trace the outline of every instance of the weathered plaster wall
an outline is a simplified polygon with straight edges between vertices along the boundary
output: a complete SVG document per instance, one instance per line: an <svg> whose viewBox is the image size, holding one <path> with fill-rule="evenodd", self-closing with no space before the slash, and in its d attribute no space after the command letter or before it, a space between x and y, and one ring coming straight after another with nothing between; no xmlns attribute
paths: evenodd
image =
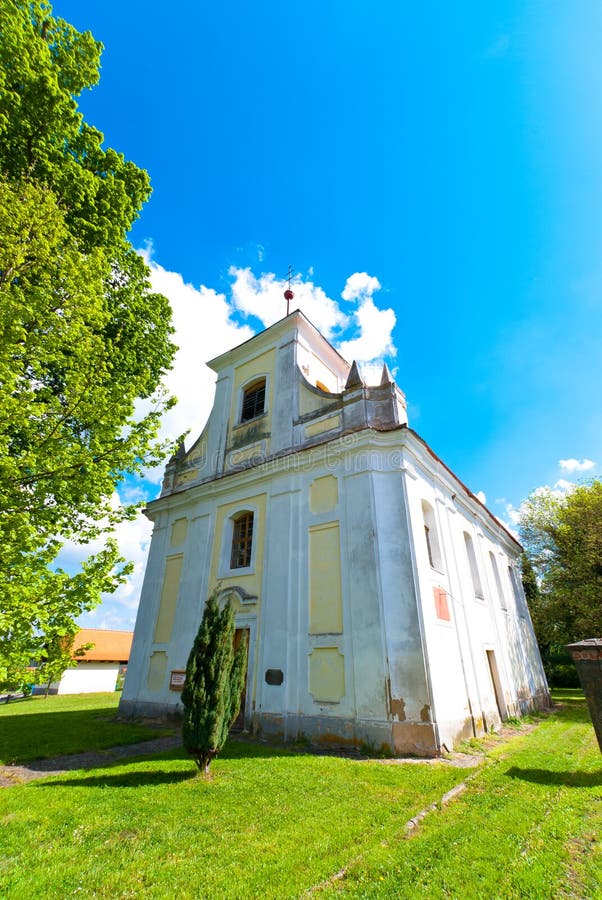
<svg viewBox="0 0 602 900"><path fill-rule="evenodd" d="M303 734L322 742L385 744L392 752L428 755L499 722L500 712L512 714L544 699L547 690L523 597L507 569L515 564L519 548L411 430L405 428L405 399L387 376L380 387L367 389L356 381L339 394L329 395L309 384L305 373L341 391L350 369L310 326L295 315L211 363L218 372L215 404L205 431L187 456L183 451L167 467L163 495L148 511L155 525L121 709L125 713L178 711L180 695L169 687L170 672L184 668L209 590L217 586L234 604L237 626L248 628L250 641L245 720L249 727L287 739ZM252 562L245 570L230 568L231 516L245 508L255 513ZM242 390L257 376L266 377L267 411L252 422L238 425ZM476 597L464 534L470 534L482 589ZM431 565L424 524L438 544ZM323 353L323 369L315 363Z"/></svg>

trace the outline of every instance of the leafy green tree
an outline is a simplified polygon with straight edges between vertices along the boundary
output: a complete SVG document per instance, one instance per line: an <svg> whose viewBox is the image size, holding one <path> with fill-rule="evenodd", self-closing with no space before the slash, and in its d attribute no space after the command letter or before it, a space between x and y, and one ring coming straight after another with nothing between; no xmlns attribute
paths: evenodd
<svg viewBox="0 0 602 900"><path fill-rule="evenodd" d="M156 440L161 414L170 403L159 386L174 357L168 300L150 291L148 269L126 236L150 190L148 175L113 149L103 149L103 135L84 122L75 98L97 82L101 47L89 33L82 34L53 15L50 5L39 1L0 0L0 404L3 414L0 430L0 585L0 686L14 680L45 644L45 634L70 627L77 615L97 604L103 592L114 590L129 572L111 539L74 577L55 570L54 561L64 539L86 543L111 530L119 519L134 515L133 509L116 509L111 497L121 478L162 461L167 448Z"/></svg>
<svg viewBox="0 0 602 900"><path fill-rule="evenodd" d="M239 711L246 670L247 649L244 642L234 651L234 612L228 602L220 612L215 590L207 600L201 623L188 660L182 698L184 713L182 730L184 746L204 773L208 773L211 761L219 752L225 743L229 730Z"/></svg>
<svg viewBox="0 0 602 900"><path fill-rule="evenodd" d="M588 484L581 484L563 494L547 489L539 489L526 500L521 509L521 539L536 577L523 565L523 579L534 625L548 673L554 681L553 665L572 668L563 646L579 639L602 636L602 481L595 480Z"/></svg>

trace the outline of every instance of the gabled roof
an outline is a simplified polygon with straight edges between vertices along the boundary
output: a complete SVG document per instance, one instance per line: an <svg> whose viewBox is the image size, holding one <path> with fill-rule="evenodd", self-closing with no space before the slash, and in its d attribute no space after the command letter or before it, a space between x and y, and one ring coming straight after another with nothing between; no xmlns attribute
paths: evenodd
<svg viewBox="0 0 602 900"><path fill-rule="evenodd" d="M100 629L87 629L83 628L74 637L73 650L75 651L84 644L93 643L94 647L85 651L82 656L77 656L77 660L92 661L100 661L127 662L129 658L133 636L133 631L124 631Z"/></svg>
<svg viewBox="0 0 602 900"><path fill-rule="evenodd" d="M320 344L324 353L328 356L334 357L344 369L349 370L350 364L322 334L301 310L297 309L286 316L239 344L207 362L208 367L217 372L239 355L242 350L252 343L256 346L269 345L271 341L276 340L280 334L295 326L307 335L311 334L313 339Z"/></svg>

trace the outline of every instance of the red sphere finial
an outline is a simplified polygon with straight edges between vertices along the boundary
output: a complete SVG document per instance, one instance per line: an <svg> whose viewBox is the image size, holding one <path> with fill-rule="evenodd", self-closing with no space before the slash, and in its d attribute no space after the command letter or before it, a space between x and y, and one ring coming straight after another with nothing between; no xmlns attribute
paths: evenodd
<svg viewBox="0 0 602 900"><path fill-rule="evenodd" d="M288 274L287 273L288 286L284 292L284 297L287 303L287 317L290 312L290 302L294 297L294 293L291 287L291 282L293 275L293 271L292 266L289 265Z"/></svg>

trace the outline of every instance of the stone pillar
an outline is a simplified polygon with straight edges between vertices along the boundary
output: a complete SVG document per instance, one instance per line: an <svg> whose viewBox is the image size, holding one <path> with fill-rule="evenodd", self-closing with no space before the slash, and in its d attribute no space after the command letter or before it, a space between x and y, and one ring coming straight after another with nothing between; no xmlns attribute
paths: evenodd
<svg viewBox="0 0 602 900"><path fill-rule="evenodd" d="M602 753L602 638L594 638L566 645L575 663L582 688L587 700L592 721L601 751Z"/></svg>

